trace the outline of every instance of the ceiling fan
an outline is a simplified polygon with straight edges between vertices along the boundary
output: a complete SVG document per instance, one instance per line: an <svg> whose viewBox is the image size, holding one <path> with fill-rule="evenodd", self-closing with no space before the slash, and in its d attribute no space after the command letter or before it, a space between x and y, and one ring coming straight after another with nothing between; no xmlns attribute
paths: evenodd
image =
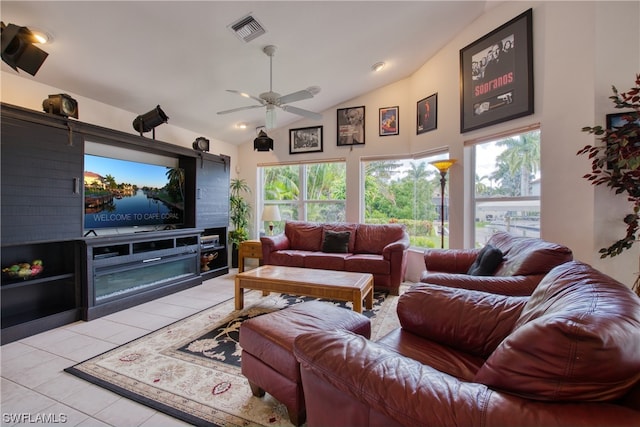
<svg viewBox="0 0 640 427"><path fill-rule="evenodd" d="M237 90L227 90L227 91L256 101L261 105L255 105L226 110L216 113L221 115L249 109L266 107L266 128L269 129L275 128L276 117L275 106L285 111L315 120L321 120L323 115L300 108L288 105L290 103L311 98L321 90L316 86L301 90L282 96L272 90L272 82L273 78L272 65L273 57L277 47L273 45L268 45L263 48L263 52L270 58L270 84L269 91L261 94L257 97Z"/></svg>

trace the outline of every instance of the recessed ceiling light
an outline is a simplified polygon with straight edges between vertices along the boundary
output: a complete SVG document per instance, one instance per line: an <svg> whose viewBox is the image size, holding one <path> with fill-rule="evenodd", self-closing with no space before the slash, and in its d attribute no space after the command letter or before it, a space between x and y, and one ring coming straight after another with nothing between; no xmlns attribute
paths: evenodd
<svg viewBox="0 0 640 427"><path fill-rule="evenodd" d="M373 65L372 65L371 69L375 72L381 71L385 66L385 63L383 62L378 62Z"/></svg>
<svg viewBox="0 0 640 427"><path fill-rule="evenodd" d="M236 128L241 129L246 129L248 127L247 123L241 122L236 125Z"/></svg>

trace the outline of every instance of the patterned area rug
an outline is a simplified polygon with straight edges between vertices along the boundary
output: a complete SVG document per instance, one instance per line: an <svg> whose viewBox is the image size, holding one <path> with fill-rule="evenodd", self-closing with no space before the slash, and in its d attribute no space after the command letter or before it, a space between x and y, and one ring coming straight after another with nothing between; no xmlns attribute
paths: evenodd
<svg viewBox="0 0 640 427"><path fill-rule="evenodd" d="M274 294L264 297L261 291L250 291L245 294L245 309L236 312L233 298L119 347L66 369L70 373L126 397L194 425L203 426L291 426L286 408L268 394L261 398L254 397L240 370L241 349L238 344L238 332L242 320L284 308L313 298ZM373 309L362 312L372 321L372 339L376 340L398 326L396 308L398 297L375 292ZM331 303L351 309L351 303Z"/></svg>

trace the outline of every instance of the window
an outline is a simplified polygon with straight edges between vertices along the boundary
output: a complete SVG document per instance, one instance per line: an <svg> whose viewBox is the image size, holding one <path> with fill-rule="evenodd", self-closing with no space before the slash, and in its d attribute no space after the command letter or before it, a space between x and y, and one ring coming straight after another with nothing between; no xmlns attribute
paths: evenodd
<svg viewBox="0 0 640 427"><path fill-rule="evenodd" d="M318 222L345 222L346 168L345 162L333 162L311 163L264 166L259 169L262 183L262 204L257 212L262 212L265 206L276 205L280 211L281 221L274 224L274 233L278 233L283 231L285 220L300 220ZM268 228L268 223L261 223L262 227Z"/></svg>
<svg viewBox="0 0 640 427"><path fill-rule="evenodd" d="M535 129L473 144L471 148L474 161L474 183L475 239L474 243L476 247L484 246L493 232L500 230L509 232L515 235L535 237L540 237L540 130Z"/></svg>
<svg viewBox="0 0 640 427"><path fill-rule="evenodd" d="M410 238L411 246L422 248L441 246L441 223L440 219L441 197L440 173L429 162L448 158L446 154L440 153L416 158L409 158L366 160L362 162L362 170L364 185L364 223L401 223L406 225ZM446 182L444 202L444 247L448 247L448 181Z"/></svg>

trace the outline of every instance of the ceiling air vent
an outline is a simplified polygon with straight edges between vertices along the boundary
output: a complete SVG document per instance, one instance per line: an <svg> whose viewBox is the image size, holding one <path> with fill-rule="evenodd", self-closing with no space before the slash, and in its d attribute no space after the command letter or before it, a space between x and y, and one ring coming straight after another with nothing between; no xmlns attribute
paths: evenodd
<svg viewBox="0 0 640 427"><path fill-rule="evenodd" d="M253 17L249 15L230 25L231 30L235 33L236 36L247 43L261 35L265 33L266 31L262 25Z"/></svg>

